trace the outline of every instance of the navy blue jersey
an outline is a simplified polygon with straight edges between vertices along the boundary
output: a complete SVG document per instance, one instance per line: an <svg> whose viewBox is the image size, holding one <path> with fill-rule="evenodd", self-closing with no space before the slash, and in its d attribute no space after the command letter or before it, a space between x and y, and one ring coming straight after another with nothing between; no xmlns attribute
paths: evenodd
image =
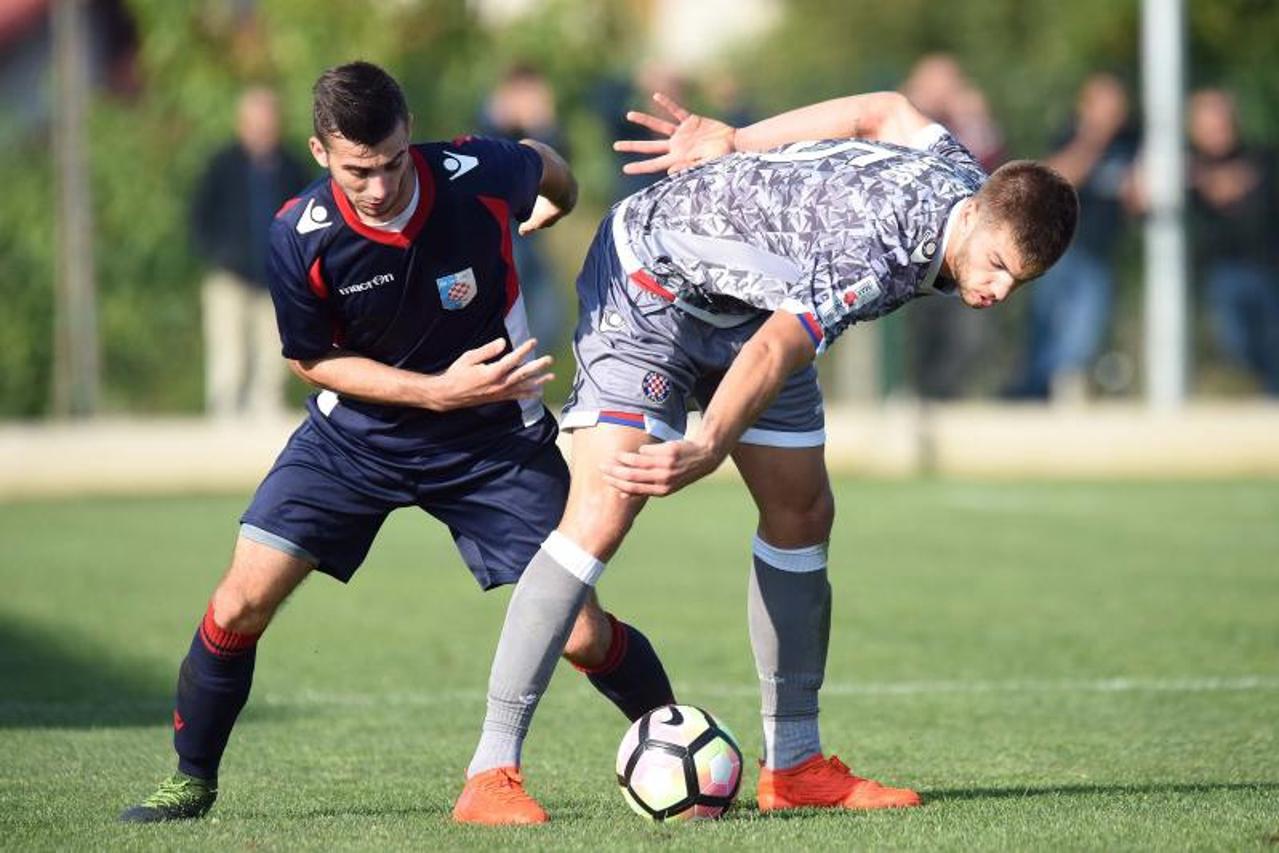
<svg viewBox="0 0 1279 853"><path fill-rule="evenodd" d="M382 231L362 223L342 191L328 177L309 186L278 213L270 231L269 284L286 359L318 359L338 348L402 369L425 373L441 373L465 351L502 336L514 348L529 337L512 251L511 220L526 220L535 203L542 172L541 156L525 145L476 137L410 146L419 188L419 205L401 232ZM540 401L506 402L441 413L414 408L381 405L323 394L311 406L364 444L383 450L410 452L442 442L520 429L545 415Z"/></svg>

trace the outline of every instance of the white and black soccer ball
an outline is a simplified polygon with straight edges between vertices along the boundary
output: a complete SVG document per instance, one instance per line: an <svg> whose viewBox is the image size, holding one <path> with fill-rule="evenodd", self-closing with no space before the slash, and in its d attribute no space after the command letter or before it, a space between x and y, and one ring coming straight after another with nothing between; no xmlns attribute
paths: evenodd
<svg viewBox="0 0 1279 853"><path fill-rule="evenodd" d="M616 762L617 779L625 799L634 811L644 817L657 822L718 818L727 810L738 792L742 771L742 754L732 733L708 712L689 705L667 705L653 710L634 722L622 740Z"/></svg>

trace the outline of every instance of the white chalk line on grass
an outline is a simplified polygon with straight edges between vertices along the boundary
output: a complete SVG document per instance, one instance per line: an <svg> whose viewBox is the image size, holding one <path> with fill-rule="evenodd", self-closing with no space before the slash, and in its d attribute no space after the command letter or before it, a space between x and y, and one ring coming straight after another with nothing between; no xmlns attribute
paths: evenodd
<svg viewBox="0 0 1279 853"><path fill-rule="evenodd" d="M1279 676L1245 676L1241 677L1111 678L1087 680L925 681L842 683L826 684L821 690L822 697L962 695L967 694L1096 693L1191 692L1279 691ZM294 704L371 706L386 705L427 705L461 701L480 701L486 697L480 690L452 689L437 691L398 691L382 694L354 694L307 690L299 693L267 695L263 697L267 703L285 706ZM724 698L753 697L758 695L758 686L746 684L676 684L676 694ZM589 693L586 687L578 685L576 689Z"/></svg>
<svg viewBox="0 0 1279 853"><path fill-rule="evenodd" d="M1060 693L1065 694L1192 693L1279 691L1279 676L1254 675L1229 677L1201 676L1171 677L1118 677L1095 679L1029 680L932 680L890 682L834 683L823 686L823 698L850 697ZM265 707L352 707L359 708L435 706L453 703L482 703L486 697L483 690L476 688L446 688L437 690L346 692L307 689L285 693L262 689L254 694L250 704ZM53 712L98 712L162 709L170 704L165 700L88 703L81 701L0 700L0 715L11 718ZM757 697L758 687L746 684L678 684L676 693L695 697L724 698ZM589 689L578 683L568 689L589 693ZM558 680L562 690L567 679Z"/></svg>

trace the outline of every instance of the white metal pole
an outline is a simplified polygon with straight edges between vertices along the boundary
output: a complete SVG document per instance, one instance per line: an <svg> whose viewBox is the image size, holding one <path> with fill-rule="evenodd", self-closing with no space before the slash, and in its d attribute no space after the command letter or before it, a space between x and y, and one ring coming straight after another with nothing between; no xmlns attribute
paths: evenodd
<svg viewBox="0 0 1279 853"><path fill-rule="evenodd" d="M1180 408L1186 397L1187 355L1187 282L1185 234L1183 221L1185 180L1183 103L1184 99L1184 0L1142 0L1142 68L1145 121L1144 140L1144 174L1149 206L1145 235L1145 277L1144 346L1147 401L1151 408L1165 410Z"/></svg>
<svg viewBox="0 0 1279 853"><path fill-rule="evenodd" d="M99 352L92 243L93 224L88 159L86 116L88 108L89 68L89 39L86 0L55 0L51 6L55 85L53 133L57 198L55 238L57 249L53 399L52 411L58 416L88 416L96 410L98 396Z"/></svg>

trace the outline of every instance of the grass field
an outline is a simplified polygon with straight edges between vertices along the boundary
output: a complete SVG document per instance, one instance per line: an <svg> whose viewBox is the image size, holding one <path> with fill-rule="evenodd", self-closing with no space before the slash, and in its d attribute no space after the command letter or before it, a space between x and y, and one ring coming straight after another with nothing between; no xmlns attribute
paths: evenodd
<svg viewBox="0 0 1279 853"><path fill-rule="evenodd" d="M0 847L15 849L242 849L427 848L616 849L1079 848L1254 849L1279 844L1279 483L1079 484L842 481L836 484L840 514L832 550L836 616L822 715L825 745L866 775L919 787L928 804L910 812L857 815L805 813L763 817L754 809L752 762L738 807L721 823L655 828L629 813L612 781L612 757L626 723L573 670L561 667L535 723L525 757L529 786L554 815L551 826L498 831L456 827L447 818L482 717L484 681L507 595L477 593L442 528L411 512L392 517L368 562L348 588L319 577L304 585L267 635L259 654L255 691L222 766L222 797L206 821L180 826L122 827L113 818L173 768L167 723L176 668L230 547L243 497L8 504L0 516ZM743 613L752 511L735 482L713 481L650 507L600 585L606 604L645 628L662 652L681 698L718 713L743 737L746 755L758 755L757 699Z"/></svg>

